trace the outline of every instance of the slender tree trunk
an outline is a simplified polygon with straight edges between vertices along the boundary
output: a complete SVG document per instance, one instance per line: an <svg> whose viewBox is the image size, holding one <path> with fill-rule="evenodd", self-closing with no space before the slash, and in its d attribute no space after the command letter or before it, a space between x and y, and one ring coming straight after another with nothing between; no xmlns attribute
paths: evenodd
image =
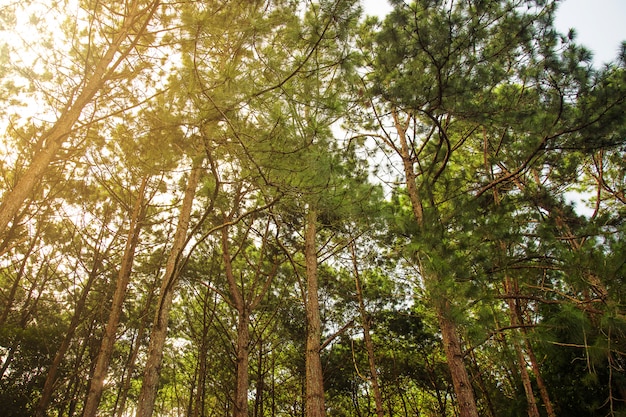
<svg viewBox="0 0 626 417"><path fill-rule="evenodd" d="M556 417L548 391L541 374L541 372L525 328L521 326L521 332L523 335L526 347L526 353L530 361L544 406L549 417ZM562 210L555 210L551 207L545 208L551 213L556 212L556 222L559 227L569 239L568 240L575 250L579 249L577 242L573 235L567 226L562 216ZM512 325L519 325L523 325L524 321L523 317L515 299L509 298L508 302ZM530 381L526 382L524 373L528 374L527 369L521 370L523 382L529 404L529 415L539 415L533 393L531 398L528 397L528 391L532 392ZM513 284L508 275L505 279L505 292L510 295L517 294L518 290L517 283ZM520 367L525 367L525 361L522 347L517 341L515 347ZM493 188L494 201L496 206L500 204L500 199L497 188ZM523 192L525 187L520 181L516 181L518 188ZM485 165L488 169L487 157L487 153L485 150ZM486 137L485 139L485 148L486 150ZM504 245L501 249L505 251ZM531 400L534 406L531 406ZM530 408L536 409L531 411Z"/></svg>
<svg viewBox="0 0 626 417"><path fill-rule="evenodd" d="M473 389L464 362L462 349L455 323L447 316L449 305L447 301L437 302L437 315L439 324L441 331L445 352L452 379L454 389L457 399L460 417L479 417L476 405Z"/></svg>
<svg viewBox="0 0 626 417"><path fill-rule="evenodd" d="M484 397L487 404L488 415L492 417L497 417L491 396L487 387L484 381L483 374L476 359L473 349L471 352L471 361L473 366L476 371L476 378L478 385ZM438 392L438 400L441 405L440 396ZM443 409L443 407L440 408Z"/></svg>
<svg viewBox="0 0 626 417"><path fill-rule="evenodd" d="M83 87L74 102L69 104L56 122L39 140L40 147L25 172L18 180L14 188L4 194L0 207L0 236L4 236L7 227L38 183L48 167L72 132L73 127L78 120L83 110L113 75L115 71L132 50L139 37L142 35L157 9L160 1L155 0L145 8L140 8L140 1L136 0L129 4L128 13L119 29L113 38L104 54L93 67L93 72L83 80ZM132 37L131 45L125 49L122 48L123 43Z"/></svg>
<svg viewBox="0 0 626 417"><path fill-rule="evenodd" d="M250 341L249 330L249 318L247 313L238 315L238 320L236 352L236 376L235 401L233 413L233 417L248 417L248 400L249 378L249 345Z"/></svg>
<svg viewBox="0 0 626 417"><path fill-rule="evenodd" d="M76 330L81 321L83 312L87 301L87 297L98 274L98 269L101 263L100 254L96 253L94 260L93 266L81 295L76 305L73 316L65 336L58 350L57 351L48 371L40 399L37 405L35 412L35 417L43 417L52 397L56 380L57 372L74 336Z"/></svg>
<svg viewBox="0 0 626 417"><path fill-rule="evenodd" d="M264 417L264 401L265 379L265 374L263 369L264 363L264 343L261 335L258 342L258 360L255 391L254 417Z"/></svg>
<svg viewBox="0 0 626 417"><path fill-rule="evenodd" d="M249 330L249 311L241 290L238 286L232 268L232 259L230 254L229 245L228 227L222 228L222 249L225 272L231 295L232 301L237 311L238 320L237 327L236 358L236 383L234 395L234 402L233 417L248 417L249 360L249 345L250 341ZM230 218L225 218L224 223L230 220Z"/></svg>
<svg viewBox="0 0 626 417"><path fill-rule="evenodd" d="M203 325L198 355L198 374L196 380L196 386L195 393L193 397L193 404L191 408L190 417L203 417L205 414L204 409L206 386L206 375L208 356L209 340L208 336L209 328L215 315L216 303L213 303L213 307L209 311L209 290L207 289L203 298Z"/></svg>
<svg viewBox="0 0 626 417"><path fill-rule="evenodd" d="M529 373L526 364L526 359L521 345L516 335L520 333L518 329L513 329L515 333L512 338L513 346L517 357L518 367L524 389L527 402L528 417L538 417L540 416L532 386ZM521 324L518 318L517 312L518 308L516 301L513 297L508 297L507 300L511 325L517 327ZM513 285L509 277L505 277L505 290L508 295L511 296L515 293Z"/></svg>
<svg viewBox="0 0 626 417"><path fill-rule="evenodd" d="M468 373L464 363L463 354L455 322L449 316L450 305L448 300L440 299L435 301L435 308L442 336L446 357L459 407L460 417L479 417L474 394ZM414 159L411 154L407 140L407 126L410 121L410 114L404 124L399 118L398 113L394 110L393 115L395 127L400 141L400 147L399 152L402 159L408 194L416 222L421 229L425 228L422 202L416 183L417 177L414 166ZM421 268L424 279L434 284L438 281L440 277L432 276Z"/></svg>
<svg viewBox="0 0 626 417"><path fill-rule="evenodd" d="M48 260L44 260L44 265L39 270L36 276L32 280L32 284L29 289L26 301L22 307L21 316L17 327L21 329L26 329L30 317L34 316L40 299L44 293L44 289L48 282L48 280L53 277L46 273L49 267ZM0 371L0 380L2 379L14 357L16 349L19 347L19 339L16 339L11 346L5 357L5 360ZM40 278L40 274L44 274L43 278Z"/></svg>
<svg viewBox="0 0 626 417"><path fill-rule="evenodd" d="M204 416L204 407L205 393L206 375L208 354L207 356L208 345L205 334L203 337L200 348L198 362L198 374L196 380L195 392L193 396L193 403L191 410L190 417L199 417Z"/></svg>
<svg viewBox="0 0 626 417"><path fill-rule="evenodd" d="M41 233L41 229L44 223L45 222L38 222L36 232L32 239L28 248L20 265L20 267L16 274L8 296L5 307L0 318L0 326L4 325L13 306L17 292L24 274L25 269Z"/></svg>
<svg viewBox="0 0 626 417"><path fill-rule="evenodd" d="M95 417L104 387L104 383L108 370L116 337L117 329L122 312L133 264L136 247L139 241L140 227L145 211L145 192L148 181L147 175L142 180L133 210L126 244L118 276L108 319L96 361L96 365L91 379L89 383L89 388L83 411L83 417Z"/></svg>
<svg viewBox="0 0 626 417"><path fill-rule="evenodd" d="M136 415L138 417L151 417L154 409L161 367L169 320L169 314L172 304L174 294L179 275L178 264L186 243L193 202L201 171L199 164L194 166L188 178L173 244L166 264L166 268L162 282L149 342L148 351L143 376L143 381L138 401Z"/></svg>
<svg viewBox="0 0 626 417"><path fill-rule="evenodd" d="M321 323L319 307L318 290L317 263L316 232L317 214L314 208L309 208L306 219L305 244L306 284L305 304L307 328L306 339L305 366L306 371L305 390L305 408L307 417L325 417L325 409L323 379L321 360Z"/></svg>
<svg viewBox="0 0 626 417"><path fill-rule="evenodd" d="M137 359L143 338L147 328L149 311L155 292L156 282L150 288L148 296L141 314L142 319L141 319L135 342L133 346L124 370L122 386L118 398L117 411L115 414L119 417L123 417L124 412L136 364Z"/></svg>
<svg viewBox="0 0 626 417"><path fill-rule="evenodd" d="M545 381L543 379L539 365L530 341L527 335L526 329L522 328L526 345L526 351L533 370L542 401L546 410L548 417L556 417L556 414L552 405L552 404Z"/></svg>
<svg viewBox="0 0 626 417"><path fill-rule="evenodd" d="M368 356L368 360L370 371L370 380L374 396L377 417L384 417L384 411L382 395L378 381L378 373L375 360L375 351L373 342L370 331L370 324L364 301L360 276L356 254L355 245L353 241L351 245L351 251L354 273L356 292L359 304L359 309L364 336L364 340Z"/></svg>

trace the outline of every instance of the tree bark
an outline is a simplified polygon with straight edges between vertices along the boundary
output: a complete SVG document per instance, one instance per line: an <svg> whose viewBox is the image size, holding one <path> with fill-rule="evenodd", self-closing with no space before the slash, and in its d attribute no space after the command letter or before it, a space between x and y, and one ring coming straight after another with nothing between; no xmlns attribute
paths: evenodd
<svg viewBox="0 0 626 417"><path fill-rule="evenodd" d="M128 396L136 364L137 359L147 327L149 320L147 317L155 294L157 282L154 282L150 287L148 296L141 314L141 319L135 340L135 342L129 355L122 377L122 385L120 388L116 406L117 408L115 414L118 417L123 417Z"/></svg>
<svg viewBox="0 0 626 417"><path fill-rule="evenodd" d="M522 347L514 334L512 338L514 350L515 350L518 363L518 367L521 377L527 402L528 417L538 417L540 416L532 386L529 373L526 364L526 359ZM516 317L515 310L515 300L509 297L508 301L511 319L511 326L518 326L519 324ZM513 332L518 333L517 328Z"/></svg>
<svg viewBox="0 0 626 417"><path fill-rule="evenodd" d="M460 417L479 417L473 390L464 362L462 349L455 323L446 315L449 308L449 301L437 302L437 314L439 325L441 330L444 348L458 404Z"/></svg>
<svg viewBox="0 0 626 417"><path fill-rule="evenodd" d="M233 417L248 417L249 353L249 345L250 341L249 330L249 312L241 290L238 288L232 267L232 259L230 254L229 245L228 227L222 228L222 249L225 272L231 295L232 301L237 311L238 320L237 325L236 360L236 383L234 395L234 402ZM226 223L227 219L223 222Z"/></svg>
<svg viewBox="0 0 626 417"><path fill-rule="evenodd" d="M517 303L517 299L512 298L508 298L508 303L512 325L519 325L525 342L526 352L530 361L536 380L542 401L546 410L548 417L556 417L546 385L542 377L541 372L525 328L522 313ZM527 377L528 373L525 367L525 361L523 347L516 341L515 349L517 354L525 390L527 394L527 400L529 404L529 416L539 415L529 378L525 381ZM563 211L549 206L544 206L545 209L552 213L556 212L556 223L568 239L574 250L580 249L573 235L567 226L567 222L563 218ZM505 292L509 295L515 295L519 293L517 282L514 283L508 276L505 279ZM501 203L497 187L494 187L493 192L495 205L497 206ZM516 181L517 187L523 192L525 187L521 181ZM485 161L487 161L487 154L485 150ZM505 251L504 243L501 250ZM529 398L529 392L533 395ZM597 288L602 289L602 285ZM606 294L606 292L601 292L601 294Z"/></svg>
<svg viewBox="0 0 626 417"><path fill-rule="evenodd" d="M0 316L0 326L4 325L8 317L13 305L17 291L24 276L24 272L29 259L30 259L38 240L40 239L41 231L44 222L38 222L36 231L20 264L19 270L17 271L8 296L6 302L5 308Z"/></svg>
<svg viewBox="0 0 626 417"><path fill-rule="evenodd" d="M309 208L306 219L305 244L306 286L305 297L306 323L307 324L305 362L306 375L305 386L305 408L307 417L325 417L325 409L323 379L321 360L321 323L319 307L318 290L317 263L316 232L317 214L315 209Z"/></svg>
<svg viewBox="0 0 626 417"><path fill-rule="evenodd" d="M163 355L169 320L169 314L172 304L174 294L179 275L178 265L187 240L187 236L193 203L202 167L194 164L188 179L172 247L166 264L166 268L161 286L151 333L143 376L143 380L138 401L136 415L138 417L151 417L154 409Z"/></svg>
<svg viewBox="0 0 626 417"><path fill-rule="evenodd" d="M65 336L49 368L41 395L34 414L37 417L45 417L45 412L51 400L54 389L54 384L56 381L57 372L74 336L76 330L80 322L86 303L88 295L97 276L101 261L101 254L95 253L94 262L87 281L75 308L73 316Z"/></svg>
<svg viewBox="0 0 626 417"><path fill-rule="evenodd" d="M210 326L216 313L215 310L217 303L213 303L213 306L209 312L209 290L206 290L203 299L203 324L198 356L198 365L197 376L195 379L195 384L196 388L193 397L193 403L189 415L191 417L200 417L205 416L205 408L206 374L208 357L209 339L208 335Z"/></svg>
<svg viewBox="0 0 626 417"><path fill-rule="evenodd" d="M364 340L368 356L368 360L370 371L370 380L374 396L377 417L384 417L383 399L378 381L378 373L376 365L374 344L370 332L370 324L364 301L360 276L356 254L355 245L353 241L351 245L351 251L354 273L356 292L358 300L362 326L364 334Z"/></svg>
<svg viewBox="0 0 626 417"><path fill-rule="evenodd" d="M264 401L265 379L265 373L263 368L265 360L264 357L264 342L261 334L258 343L258 354L256 378L255 395L255 399L253 417L264 417Z"/></svg>
<svg viewBox="0 0 626 417"><path fill-rule="evenodd" d="M140 225L145 214L145 192L148 181L148 175L142 179L136 201L134 205L126 244L118 276L108 319L96 361L96 365L90 382L87 396L83 410L83 417L95 417L104 388L104 383L108 370L117 332L117 328L121 316L133 265L136 247L139 241Z"/></svg>
<svg viewBox="0 0 626 417"><path fill-rule="evenodd" d="M442 336L446 357L459 407L460 417L479 417L474 394L468 373L464 363L461 345L455 323L449 316L450 302L444 298L435 300L435 308ZM416 183L417 176L415 171L413 158L407 140L407 127L410 120L410 115L407 117L407 121L403 124L398 115L397 111L392 112L396 130L400 143L400 149L395 148L402 159L408 195L415 219L420 229L424 230L425 226L422 201ZM436 276L432 276L420 267L422 276L426 282L436 283L440 278ZM441 298L440 295L433 294L434 297Z"/></svg>
<svg viewBox="0 0 626 417"><path fill-rule="evenodd" d="M556 417L556 414L552 405L552 404L547 387L543 379L540 368L529 339L527 335L527 330L522 326L522 331L524 335L524 339L526 343L526 351L533 370L542 401L546 410L548 417Z"/></svg>

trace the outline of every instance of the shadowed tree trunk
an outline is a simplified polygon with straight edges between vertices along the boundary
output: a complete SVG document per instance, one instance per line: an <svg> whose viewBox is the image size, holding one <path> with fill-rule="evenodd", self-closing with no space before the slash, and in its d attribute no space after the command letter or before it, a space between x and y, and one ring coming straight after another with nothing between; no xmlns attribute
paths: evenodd
<svg viewBox="0 0 626 417"><path fill-rule="evenodd" d="M250 321L248 307L241 290L239 289L233 272L232 263L228 240L228 227L222 228L222 243L223 257L225 272L229 287L232 301L237 312L237 324L236 361L236 383L234 395L234 402L233 417L248 417L248 393L249 377L248 373L249 363L249 346L250 342L249 327ZM232 219L224 219L224 223Z"/></svg>
<svg viewBox="0 0 626 417"><path fill-rule="evenodd" d="M521 377L527 401L528 411L528 417L538 417L540 416L532 386L529 373L527 368L526 359L520 342L516 336L521 332L517 329L522 323L519 321L517 312L519 308L516 300L512 297L516 292L512 281L509 277L505 277L505 290L508 296L507 301L509 308L509 314L511 322L511 326L516 327L512 340L518 363L518 367Z"/></svg>
<svg viewBox="0 0 626 417"><path fill-rule="evenodd" d="M136 415L138 417L151 417L154 409L158 385L169 321L169 315L177 282L179 277L179 261L185 247L194 198L202 169L200 163L196 163L192 169L188 179L180 212L177 226L172 247L166 264L166 268L162 282L151 332L145 368L143 374L143 380L138 401Z"/></svg>
<svg viewBox="0 0 626 417"><path fill-rule="evenodd" d="M460 417L479 417L474 394L469 375L464 363L464 355L461 347L461 343L455 323L449 315L451 304L443 294L430 294L435 298L434 305L443 341L444 349L458 403ZM422 202L416 183L417 177L414 166L414 158L411 153L407 140L407 127L411 120L412 115L408 115L405 123L400 120L398 113L394 109L393 116L396 130L401 146L398 150L399 155L402 159L408 194L415 220L421 230L425 230L424 214ZM435 287L440 278L431 274L420 267L422 276L428 287Z"/></svg>
<svg viewBox="0 0 626 417"><path fill-rule="evenodd" d="M307 326L306 338L305 367L306 371L305 406L307 417L325 417L325 409L323 379L320 351L321 347L321 323L319 307L318 290L317 263L316 235L317 213L314 208L309 207L306 217L305 246L306 284L305 299L306 321Z"/></svg>
<svg viewBox="0 0 626 417"><path fill-rule="evenodd" d="M116 337L117 329L122 312L133 265L136 247L138 243L141 225L145 212L145 191L148 181L148 176L143 178L133 210L126 244L118 276L108 319L96 361L96 365L89 386L88 392L83 411L83 417L95 417L104 387L104 383L108 370Z"/></svg>
<svg viewBox="0 0 626 417"><path fill-rule="evenodd" d="M39 401L35 410L35 417L43 417L52 397L56 380L57 372L74 336L75 332L83 318L83 314L89 293L94 282L98 275L102 260L106 254L101 253L97 249L94 255L93 264L88 279L84 287L80 297L76 305L73 316L65 336L50 366ZM101 243L104 233L107 229L106 227L102 227L100 235L97 241ZM133 222L131 219L131 228ZM114 238L111 243L116 240Z"/></svg>
<svg viewBox="0 0 626 417"><path fill-rule="evenodd" d="M116 417L123 417L124 415L126 403L136 365L137 360L144 336L146 332L148 323L150 321L148 317L158 282L154 281L149 288L149 293L145 302L145 305L141 313L141 319L135 340L128 358L122 377L122 385L119 390L118 398L116 400L116 408L114 409Z"/></svg>
<svg viewBox="0 0 626 417"><path fill-rule="evenodd" d="M355 244L353 241L350 246L353 265L356 291L359 305L359 309L364 336L364 340L368 356L368 360L370 371L370 380L374 396L377 417L384 417L384 412L382 396L378 380L378 373L375 358L375 351L373 341L370 332L370 324L364 301L360 276L356 254Z"/></svg>

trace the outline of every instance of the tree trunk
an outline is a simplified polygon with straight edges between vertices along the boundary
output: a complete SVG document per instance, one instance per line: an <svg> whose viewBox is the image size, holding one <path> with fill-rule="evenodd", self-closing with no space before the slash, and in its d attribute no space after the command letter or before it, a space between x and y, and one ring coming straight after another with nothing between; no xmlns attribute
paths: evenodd
<svg viewBox="0 0 626 417"><path fill-rule="evenodd" d="M236 354L236 376L235 401L233 413L233 417L248 417L248 400L249 378L249 345L250 341L249 330L249 318L247 313L239 314L238 320Z"/></svg>
<svg viewBox="0 0 626 417"><path fill-rule="evenodd" d="M518 329L513 329L514 334L512 338L513 344L517 359L518 367L521 377L527 401L528 413L528 417L538 417L540 416L533 390L528 370L526 364L526 359L521 345L516 335L520 333ZM521 324L518 318L517 312L518 308L516 301L513 297L508 297L507 300L511 325L517 328ZM510 277L505 277L505 291L509 296L514 295L515 291L512 283Z"/></svg>
<svg viewBox="0 0 626 417"><path fill-rule="evenodd" d="M96 365L90 382L87 396L83 410L83 417L95 417L104 387L104 381L106 377L112 354L119 322L121 316L133 265L136 247L139 241L140 225L145 213L145 192L148 181L148 176L143 178L133 210L126 244L118 276L108 319L96 361Z"/></svg>
<svg viewBox="0 0 626 417"><path fill-rule="evenodd" d="M56 122L38 141L40 148L35 154L29 166L13 188L4 194L0 209L0 234L5 235L5 230L43 175L51 162L56 156L71 133L83 110L114 74L115 70L124 60L132 50L139 37L142 35L157 9L160 1L155 0L144 9L140 8L140 1L135 1L130 4L122 25L109 44L108 48L104 54L93 67L93 73L81 82L84 86L73 103L68 103L67 109L60 116ZM122 51L122 43L130 37L134 37L130 47ZM134 30L138 28L137 32L133 35Z"/></svg>
<svg viewBox="0 0 626 417"><path fill-rule="evenodd" d="M464 363L461 346L455 323L449 316L450 305L448 300L440 299L435 301L435 307L443 341L446 357L459 407L461 417L478 417L478 412L472 387L468 373ZM425 226L422 201L416 183L417 176L415 171L413 158L407 141L407 126L410 121L410 114L407 118L407 121L403 124L396 111L392 111L394 122L400 143L399 153L402 159L408 194L415 219L419 227L423 230ZM435 276L430 276L427 272L420 268L425 281L435 283L440 279ZM442 298L438 295L433 294L434 297Z"/></svg>
<svg viewBox="0 0 626 417"><path fill-rule="evenodd" d="M306 417L325 417L325 409L323 379L320 351L321 347L321 323L319 307L318 290L317 263L316 234L317 213L314 208L309 208L306 221L305 242L306 286L305 299L306 321L307 327L305 361L306 374L305 387Z"/></svg>
<svg viewBox="0 0 626 417"><path fill-rule="evenodd" d="M367 352L370 371L370 380L373 390L377 417L384 417L384 412L382 396L378 380L378 374L375 359L375 353L373 341L370 332L370 324L363 297L361 282L355 248L355 243L352 242L351 247L351 251L354 273L356 292L359 304L359 309L364 336L364 340Z"/></svg>
<svg viewBox="0 0 626 417"><path fill-rule="evenodd" d="M51 274L47 274L49 265L47 260L45 260L43 265L34 278L30 287L25 301L21 309L21 316L18 324L18 328L24 330L27 326L30 317L34 317L40 300L44 293L44 289L51 278L53 278ZM9 349L5 356L5 360L0 371L0 381L8 369L14 357L16 349L18 349L20 343L18 338L16 338ZM43 278L39 277L42 273L44 274Z"/></svg>
<svg viewBox="0 0 626 417"><path fill-rule="evenodd" d="M129 355L122 377L122 385L119 392L118 399L117 410L115 414L119 417L123 417L128 396L137 360L142 343L141 342L147 329L148 319L147 317L150 309L155 292L156 282L151 285L148 296L141 314L141 319L137 333L136 340Z"/></svg>
<svg viewBox="0 0 626 417"><path fill-rule="evenodd" d="M3 326L7 319L14 302L21 281L24 276L24 272L29 259L31 259L31 254L33 253L36 243L40 239L41 231L44 222L37 222L37 228L35 234L32 238L29 247L25 253L19 269L16 273L9 294L7 298L5 307L0 317L0 326Z"/></svg>
<svg viewBox="0 0 626 417"><path fill-rule="evenodd" d="M529 358L537 383L542 400L547 413L548 417L556 417L547 388L541 375L541 372L529 339L525 327L521 326L521 330L526 346L526 352ZM551 213L556 212L556 224L559 225L560 230L563 230L574 250L580 249L577 243L562 216L562 210L553 210L552 207L544 207ZM523 325L524 321L521 311L517 303L517 299L509 298L508 302L511 318L511 325ZM518 293L518 286L517 282L513 283L509 277L505 277L505 293L512 295ZM523 352L523 348L516 341L516 351L521 368L525 363ZM527 393L527 399L530 407L531 398L528 398L528 392L527 383L530 387L530 381L524 382L524 373L529 374L525 368L522 375L524 386ZM500 199L496 188L494 188L494 199L496 206L500 204ZM518 181L517 186L523 192L525 188L522 183ZM529 415L539 415L539 411L534 411L529 411ZM533 393L532 400L535 409L537 409ZM501 250L505 251L504 243Z"/></svg>
<svg viewBox="0 0 626 417"><path fill-rule="evenodd" d="M192 208L196 190L199 180L201 169L199 165L194 165L187 182L182 205L172 247L166 264L166 268L162 282L149 343L142 384L138 401L136 415L138 417L151 417L154 409L163 355L169 320L169 315L179 274L179 261L186 243Z"/></svg>
<svg viewBox="0 0 626 417"><path fill-rule="evenodd" d="M54 384L56 381L57 372L74 336L76 330L79 326L86 303L87 297L98 274L98 269L100 265L102 254L96 253L94 257L94 262L87 281L75 308L73 316L65 336L58 350L57 351L48 371L42 392L34 414L37 417L45 417L45 412L51 400L54 389ZM102 228L103 231L107 228Z"/></svg>
<svg viewBox="0 0 626 417"><path fill-rule="evenodd" d="M228 226L222 229L222 248L225 273L228 283L231 295L232 301L237 311L238 322L237 325L236 360L236 383L234 395L234 402L233 417L248 417L249 355L249 312L241 290L238 286L232 268L232 259L230 254L229 245ZM230 218L225 218L224 223L230 220Z"/></svg>
<svg viewBox="0 0 626 417"><path fill-rule="evenodd" d="M215 315L215 309L218 303L213 303L213 307L209 311L209 290L207 289L203 298L203 325L199 349L198 356L198 373L195 384L196 388L193 398L193 404L190 413L190 417L201 417L205 416L204 406L206 393L206 374L208 357L209 339L208 335L209 329Z"/></svg>
<svg viewBox="0 0 626 417"><path fill-rule="evenodd" d="M264 396L265 384L264 359L264 342L261 334L258 343L258 359L256 381L254 410L253 417L264 417Z"/></svg>
<svg viewBox="0 0 626 417"><path fill-rule="evenodd" d="M451 375L454 389L457 399L460 417L479 417L476 405L473 389L464 363L463 354L455 323L446 315L450 305L447 301L437 302L437 315L439 324L441 331L447 362Z"/></svg>
<svg viewBox="0 0 626 417"><path fill-rule="evenodd" d="M537 385L548 417L557 417L555 412L548 392L547 387L542 377L540 368L529 339L525 328L521 328L524 335L524 339L526 343L526 352L530 361L533 372L535 376Z"/></svg>

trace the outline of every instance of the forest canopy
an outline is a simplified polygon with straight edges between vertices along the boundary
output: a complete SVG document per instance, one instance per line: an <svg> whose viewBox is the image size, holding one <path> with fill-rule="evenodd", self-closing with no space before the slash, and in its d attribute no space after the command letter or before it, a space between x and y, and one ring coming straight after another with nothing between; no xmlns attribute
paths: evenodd
<svg viewBox="0 0 626 417"><path fill-rule="evenodd" d="M234 416L443 416L626 416L626 132L626 42L613 62L594 68L591 52L553 26L560 2L541 0L459 1L444 0L390 1L393 9L383 18L365 16L357 0L166 1L24 0L0 8L0 402L4 416Z"/></svg>

